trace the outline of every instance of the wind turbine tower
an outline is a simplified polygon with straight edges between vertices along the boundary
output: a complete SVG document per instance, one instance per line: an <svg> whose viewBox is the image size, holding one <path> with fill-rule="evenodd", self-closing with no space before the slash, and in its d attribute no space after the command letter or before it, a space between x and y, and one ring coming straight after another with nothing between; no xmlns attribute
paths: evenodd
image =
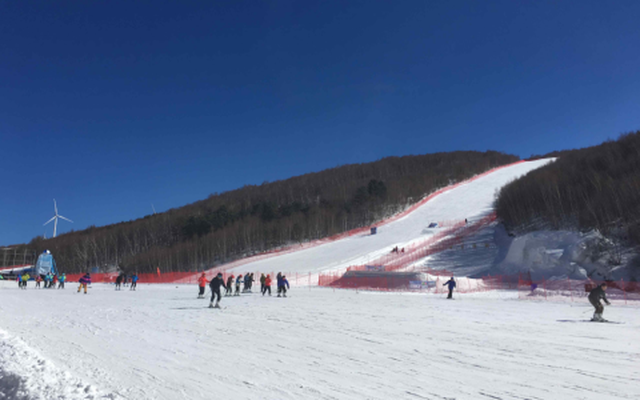
<svg viewBox="0 0 640 400"><path fill-rule="evenodd" d="M73 221L63 216L58 214L57 204L56 203L55 199L53 199L54 205L55 215L50 220L46 222L43 226L46 225L51 222L54 221L53 239L54 238L56 237L58 219L62 219L67 221L73 223Z"/></svg>

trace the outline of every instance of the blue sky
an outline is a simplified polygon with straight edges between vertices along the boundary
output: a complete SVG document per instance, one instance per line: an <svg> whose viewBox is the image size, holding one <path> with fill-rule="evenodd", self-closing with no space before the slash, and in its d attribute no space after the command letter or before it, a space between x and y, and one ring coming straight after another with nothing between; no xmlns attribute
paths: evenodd
<svg viewBox="0 0 640 400"><path fill-rule="evenodd" d="M0 126L0 245L26 242L53 229L41 225L53 215L53 198L57 198L60 213L76 223L60 222L59 232L135 219L151 213L152 202L158 212L188 204L214 193L346 164L374 161L387 156L462 150L499 150L524 157L560 149L590 146L640 127L640 28L640 2L636 1L302 1L106 2L25 1L3 2L0 8Z"/></svg>

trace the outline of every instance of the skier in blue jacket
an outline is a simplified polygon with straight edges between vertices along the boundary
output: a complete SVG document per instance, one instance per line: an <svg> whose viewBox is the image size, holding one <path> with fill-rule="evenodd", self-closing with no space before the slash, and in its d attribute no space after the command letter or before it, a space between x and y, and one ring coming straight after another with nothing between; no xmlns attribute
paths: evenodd
<svg viewBox="0 0 640 400"><path fill-rule="evenodd" d="M285 275L282 275L278 274L277 284L278 288L278 293L277 297L287 297L286 294L288 288L290 287Z"/></svg>
<svg viewBox="0 0 640 400"><path fill-rule="evenodd" d="M449 291L447 299L452 299L452 296L453 290L456 286L456 283L453 277L451 277L451 279L443 284L443 286L448 286L448 289Z"/></svg>

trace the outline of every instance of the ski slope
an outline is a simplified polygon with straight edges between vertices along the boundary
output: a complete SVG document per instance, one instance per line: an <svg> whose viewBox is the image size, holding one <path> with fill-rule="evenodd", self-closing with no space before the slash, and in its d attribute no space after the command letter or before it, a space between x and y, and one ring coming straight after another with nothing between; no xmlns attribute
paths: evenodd
<svg viewBox="0 0 640 400"><path fill-rule="evenodd" d="M640 317L637 309L616 302L604 312L608 319L626 322L620 325L582 322L593 313L589 304L524 301L516 300L517 294L498 292L460 296L449 302L441 296L426 294L373 293L314 288L294 288L287 299L252 294L222 299L223 310L206 309L208 300L197 300L195 285L140 285L138 290L115 292L112 285L94 284L88 295L75 293L74 287L63 290L20 290L8 282L0 283L0 393L10 393L9 399L129 399L134 400L215 399L400 399L640 399L640 346L637 339Z"/></svg>
<svg viewBox="0 0 640 400"><path fill-rule="evenodd" d="M499 292L459 295L451 302L436 294L370 293L294 285L287 299L250 294L222 299L223 310L207 309L208 300L196 299L196 285L139 284L137 291L115 291L113 285L93 284L88 295L78 294L70 281L66 290L29 289L20 291L14 282L0 282L0 399L38 400L121 399L141 400L206 399L390 399L640 399L640 346L637 340L640 317L636 304L616 302L605 310L605 317L624 324L601 324L586 322L594 311L584 300L548 302L519 301L517 293ZM405 217L382 226L377 236L355 236L310 248L252 261L230 271L291 271L304 274L337 269L378 257L397 245L402 246L425 237L424 227L433 221L468 219L472 221L489 214L496 190L513 179L548 162L544 160L509 166L439 195ZM490 263L495 257L492 252L459 258L460 267L475 271L469 264ZM492 229L479 232L479 238L492 233Z"/></svg>
<svg viewBox="0 0 640 400"><path fill-rule="evenodd" d="M456 187L435 197L403 218L381 226L376 235L361 234L318 246L256 260L227 270L232 273L259 272L270 273L276 271L281 271L303 275L344 269L349 266L363 264L389 252L395 246L404 247L416 240L425 239L424 229L432 222L468 219L470 223L491 213L496 193L501 187L523 175L548 163L550 159L545 159L511 165ZM301 278L300 283L306 281Z"/></svg>

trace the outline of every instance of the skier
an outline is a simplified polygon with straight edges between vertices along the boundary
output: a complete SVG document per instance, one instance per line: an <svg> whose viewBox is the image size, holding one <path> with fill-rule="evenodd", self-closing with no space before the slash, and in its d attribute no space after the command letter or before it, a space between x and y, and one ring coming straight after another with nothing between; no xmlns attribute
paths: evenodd
<svg viewBox="0 0 640 400"><path fill-rule="evenodd" d="M87 285L91 284L91 278L89 273L87 273L82 277L80 278L79 283L78 291L76 292L80 293L81 289L84 288L84 293L87 294Z"/></svg>
<svg viewBox="0 0 640 400"><path fill-rule="evenodd" d="M115 283L115 290L121 290L121 286L123 278L123 274L121 274L117 276Z"/></svg>
<svg viewBox="0 0 640 400"><path fill-rule="evenodd" d="M17 279L16 279L18 283L20 289L22 289L22 277L20 273L18 274L17 275Z"/></svg>
<svg viewBox="0 0 640 400"><path fill-rule="evenodd" d="M58 275L56 274L57 275L52 275L52 288L54 288L55 289L57 285L58 281Z"/></svg>
<svg viewBox="0 0 640 400"><path fill-rule="evenodd" d="M236 279L235 283L236 283L235 297L236 296L240 296L240 287L243 279L243 275L241 273Z"/></svg>
<svg viewBox="0 0 640 400"><path fill-rule="evenodd" d="M64 289L64 284L66 280L66 274L64 273L62 274L61 274L59 278L59 282L58 289Z"/></svg>
<svg viewBox="0 0 640 400"><path fill-rule="evenodd" d="M123 283L125 287L127 286L128 276L126 273L123 273Z"/></svg>
<svg viewBox="0 0 640 400"><path fill-rule="evenodd" d="M277 297L281 297L282 285L282 273L280 272L279 271L276 277L277 295Z"/></svg>
<svg viewBox="0 0 640 400"><path fill-rule="evenodd" d="M271 281L270 275L267 275L264 282L264 285L262 293L263 297L267 291L269 292L269 296L271 296L271 285L272 279Z"/></svg>
<svg viewBox="0 0 640 400"><path fill-rule="evenodd" d="M453 290L456 286L456 283L453 277L454 276L452 276L449 281L446 282L442 285L444 286L448 286L448 289L449 291L447 299L452 299L452 296Z"/></svg>
<svg viewBox="0 0 640 400"><path fill-rule="evenodd" d="M131 285L130 290L131 290L135 291L137 286L137 282L139 278L138 279L137 273L134 273L131 278Z"/></svg>
<svg viewBox="0 0 640 400"><path fill-rule="evenodd" d="M253 282L255 281L254 278L254 273L250 273L249 275L249 279L248 284L249 284L248 291L251 292Z"/></svg>
<svg viewBox="0 0 640 400"><path fill-rule="evenodd" d="M261 289L261 293L264 293L265 282L266 276L262 272L260 279Z"/></svg>
<svg viewBox="0 0 640 400"><path fill-rule="evenodd" d="M232 287L234 279L234 275L230 275L227 279L226 285L225 288L225 296L231 296L232 294Z"/></svg>
<svg viewBox="0 0 640 400"><path fill-rule="evenodd" d="M208 281L206 278L204 271L201 276L198 279L199 289L198 298L204 298L206 285L207 285Z"/></svg>
<svg viewBox="0 0 640 400"><path fill-rule="evenodd" d="M41 279L40 275L36 275L36 278L35 279L36 283L35 287L37 288L41 288L42 277Z"/></svg>
<svg viewBox="0 0 640 400"><path fill-rule="evenodd" d="M30 278L30 275L27 273L22 275L22 283L23 289L27 290L27 283Z"/></svg>
<svg viewBox="0 0 640 400"><path fill-rule="evenodd" d="M588 296L589 302L594 306L595 310L593 317L590 321L599 322L607 322L602 316L604 311L604 307L600 301L602 299L608 306L610 303L606 297L605 292L607 288L607 283L603 283L591 290Z"/></svg>
<svg viewBox="0 0 640 400"><path fill-rule="evenodd" d="M211 299L209 307L212 308L220 308L219 303L221 298L220 287L221 286L227 289L229 288L225 285L222 273L219 272L211 281L209 285L211 290ZM217 296L217 300L214 306L214 300Z"/></svg>
<svg viewBox="0 0 640 400"><path fill-rule="evenodd" d="M248 292L250 283L249 282L250 278L250 274L248 272L244 277L244 288L242 292L244 293Z"/></svg>
<svg viewBox="0 0 640 400"><path fill-rule="evenodd" d="M277 297L281 297L281 293L283 297L287 297L286 294L288 288L290 287L285 275L282 275L278 281L278 293Z"/></svg>

